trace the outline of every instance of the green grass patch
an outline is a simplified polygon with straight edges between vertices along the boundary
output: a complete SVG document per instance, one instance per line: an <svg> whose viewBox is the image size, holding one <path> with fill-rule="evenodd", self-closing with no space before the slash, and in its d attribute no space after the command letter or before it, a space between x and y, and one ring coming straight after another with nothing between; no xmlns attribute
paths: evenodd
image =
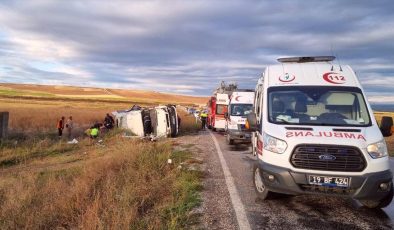
<svg viewBox="0 0 394 230"><path fill-rule="evenodd" d="M189 152L184 150L179 150L177 151L173 151L170 156L169 158L171 158L175 164L180 164L180 163L185 161L191 157L193 155Z"/></svg>
<svg viewBox="0 0 394 230"><path fill-rule="evenodd" d="M194 146L196 145L194 144L184 144L180 146L184 148L186 149L189 149Z"/></svg>
<svg viewBox="0 0 394 230"><path fill-rule="evenodd" d="M177 178L175 184L175 188L173 192L173 201L170 206L162 211L163 218L167 221L166 229L187 229L188 225L195 222L198 217L189 215L191 210L197 207L201 204L201 198L199 192L202 188L201 181L201 173L194 171L182 171Z"/></svg>
<svg viewBox="0 0 394 230"><path fill-rule="evenodd" d="M31 139L19 141L17 140L10 140L1 143L0 148L0 167L8 167L22 163L25 163L31 160L40 158L57 156L77 149L81 146L77 145L69 145L63 141L51 139L49 138L39 139Z"/></svg>
<svg viewBox="0 0 394 230"><path fill-rule="evenodd" d="M61 180L68 182L72 182L72 179L82 173L82 169L79 167L71 167L73 168L69 168L57 170L44 170L38 173L36 180L37 184L42 186L46 184L50 179Z"/></svg>
<svg viewBox="0 0 394 230"><path fill-rule="evenodd" d="M11 96L29 96L42 97L46 97L51 98L55 96L55 95L48 93L40 92L26 91L10 90L4 89L0 89L0 95Z"/></svg>

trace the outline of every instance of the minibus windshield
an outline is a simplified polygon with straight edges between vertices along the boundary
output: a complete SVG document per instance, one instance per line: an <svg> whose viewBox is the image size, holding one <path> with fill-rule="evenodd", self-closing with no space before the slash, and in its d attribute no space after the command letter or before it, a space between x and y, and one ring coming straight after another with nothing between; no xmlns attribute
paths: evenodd
<svg viewBox="0 0 394 230"><path fill-rule="evenodd" d="M355 87L299 86L272 87L268 89L268 118L269 122L279 124L313 125L336 126L371 126L371 121L365 101L362 92L359 88Z"/></svg>
<svg viewBox="0 0 394 230"><path fill-rule="evenodd" d="M232 104L230 107L230 115L233 116L245 116L252 112L253 106L252 104Z"/></svg>

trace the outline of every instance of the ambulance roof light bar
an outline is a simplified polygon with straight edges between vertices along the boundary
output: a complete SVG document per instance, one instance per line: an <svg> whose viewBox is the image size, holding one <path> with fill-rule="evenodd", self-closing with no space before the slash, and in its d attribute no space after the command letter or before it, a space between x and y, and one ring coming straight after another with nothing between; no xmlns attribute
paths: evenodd
<svg viewBox="0 0 394 230"><path fill-rule="evenodd" d="M290 57L278 58L277 61L283 63L297 63L314 62L324 62L333 61L335 58L335 56L313 56L311 57Z"/></svg>

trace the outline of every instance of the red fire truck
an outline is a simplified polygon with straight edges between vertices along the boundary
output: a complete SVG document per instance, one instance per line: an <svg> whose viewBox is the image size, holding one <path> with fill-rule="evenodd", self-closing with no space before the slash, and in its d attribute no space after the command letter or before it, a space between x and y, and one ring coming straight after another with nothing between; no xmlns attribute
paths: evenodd
<svg viewBox="0 0 394 230"><path fill-rule="evenodd" d="M237 85L235 83L231 83L228 85L225 84L225 82L222 82L220 86L216 89L208 102L207 106L208 110L208 115L207 124L208 128L215 130L213 131L220 130L224 130L226 122L225 117L225 113L228 111L229 97L233 91L237 89Z"/></svg>

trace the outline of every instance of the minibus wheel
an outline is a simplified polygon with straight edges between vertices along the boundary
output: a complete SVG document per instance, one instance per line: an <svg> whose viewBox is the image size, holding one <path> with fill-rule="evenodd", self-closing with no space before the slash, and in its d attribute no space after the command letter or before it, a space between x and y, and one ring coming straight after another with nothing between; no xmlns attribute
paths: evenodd
<svg viewBox="0 0 394 230"><path fill-rule="evenodd" d="M382 208L386 207L392 202L394 193L393 190L393 186L391 183L391 188L389 193L388 193L386 197L379 201L364 200L360 200L360 203L366 207L369 208L373 209L378 208Z"/></svg>
<svg viewBox="0 0 394 230"><path fill-rule="evenodd" d="M229 134L227 132L226 139L227 143L230 145L234 145L234 140L232 139L231 138Z"/></svg>
<svg viewBox="0 0 394 230"><path fill-rule="evenodd" d="M269 199L272 195L273 193L268 190L264 184L260 171L260 169L257 164L255 164L253 172L253 177L254 187L257 195L260 200L264 200Z"/></svg>

